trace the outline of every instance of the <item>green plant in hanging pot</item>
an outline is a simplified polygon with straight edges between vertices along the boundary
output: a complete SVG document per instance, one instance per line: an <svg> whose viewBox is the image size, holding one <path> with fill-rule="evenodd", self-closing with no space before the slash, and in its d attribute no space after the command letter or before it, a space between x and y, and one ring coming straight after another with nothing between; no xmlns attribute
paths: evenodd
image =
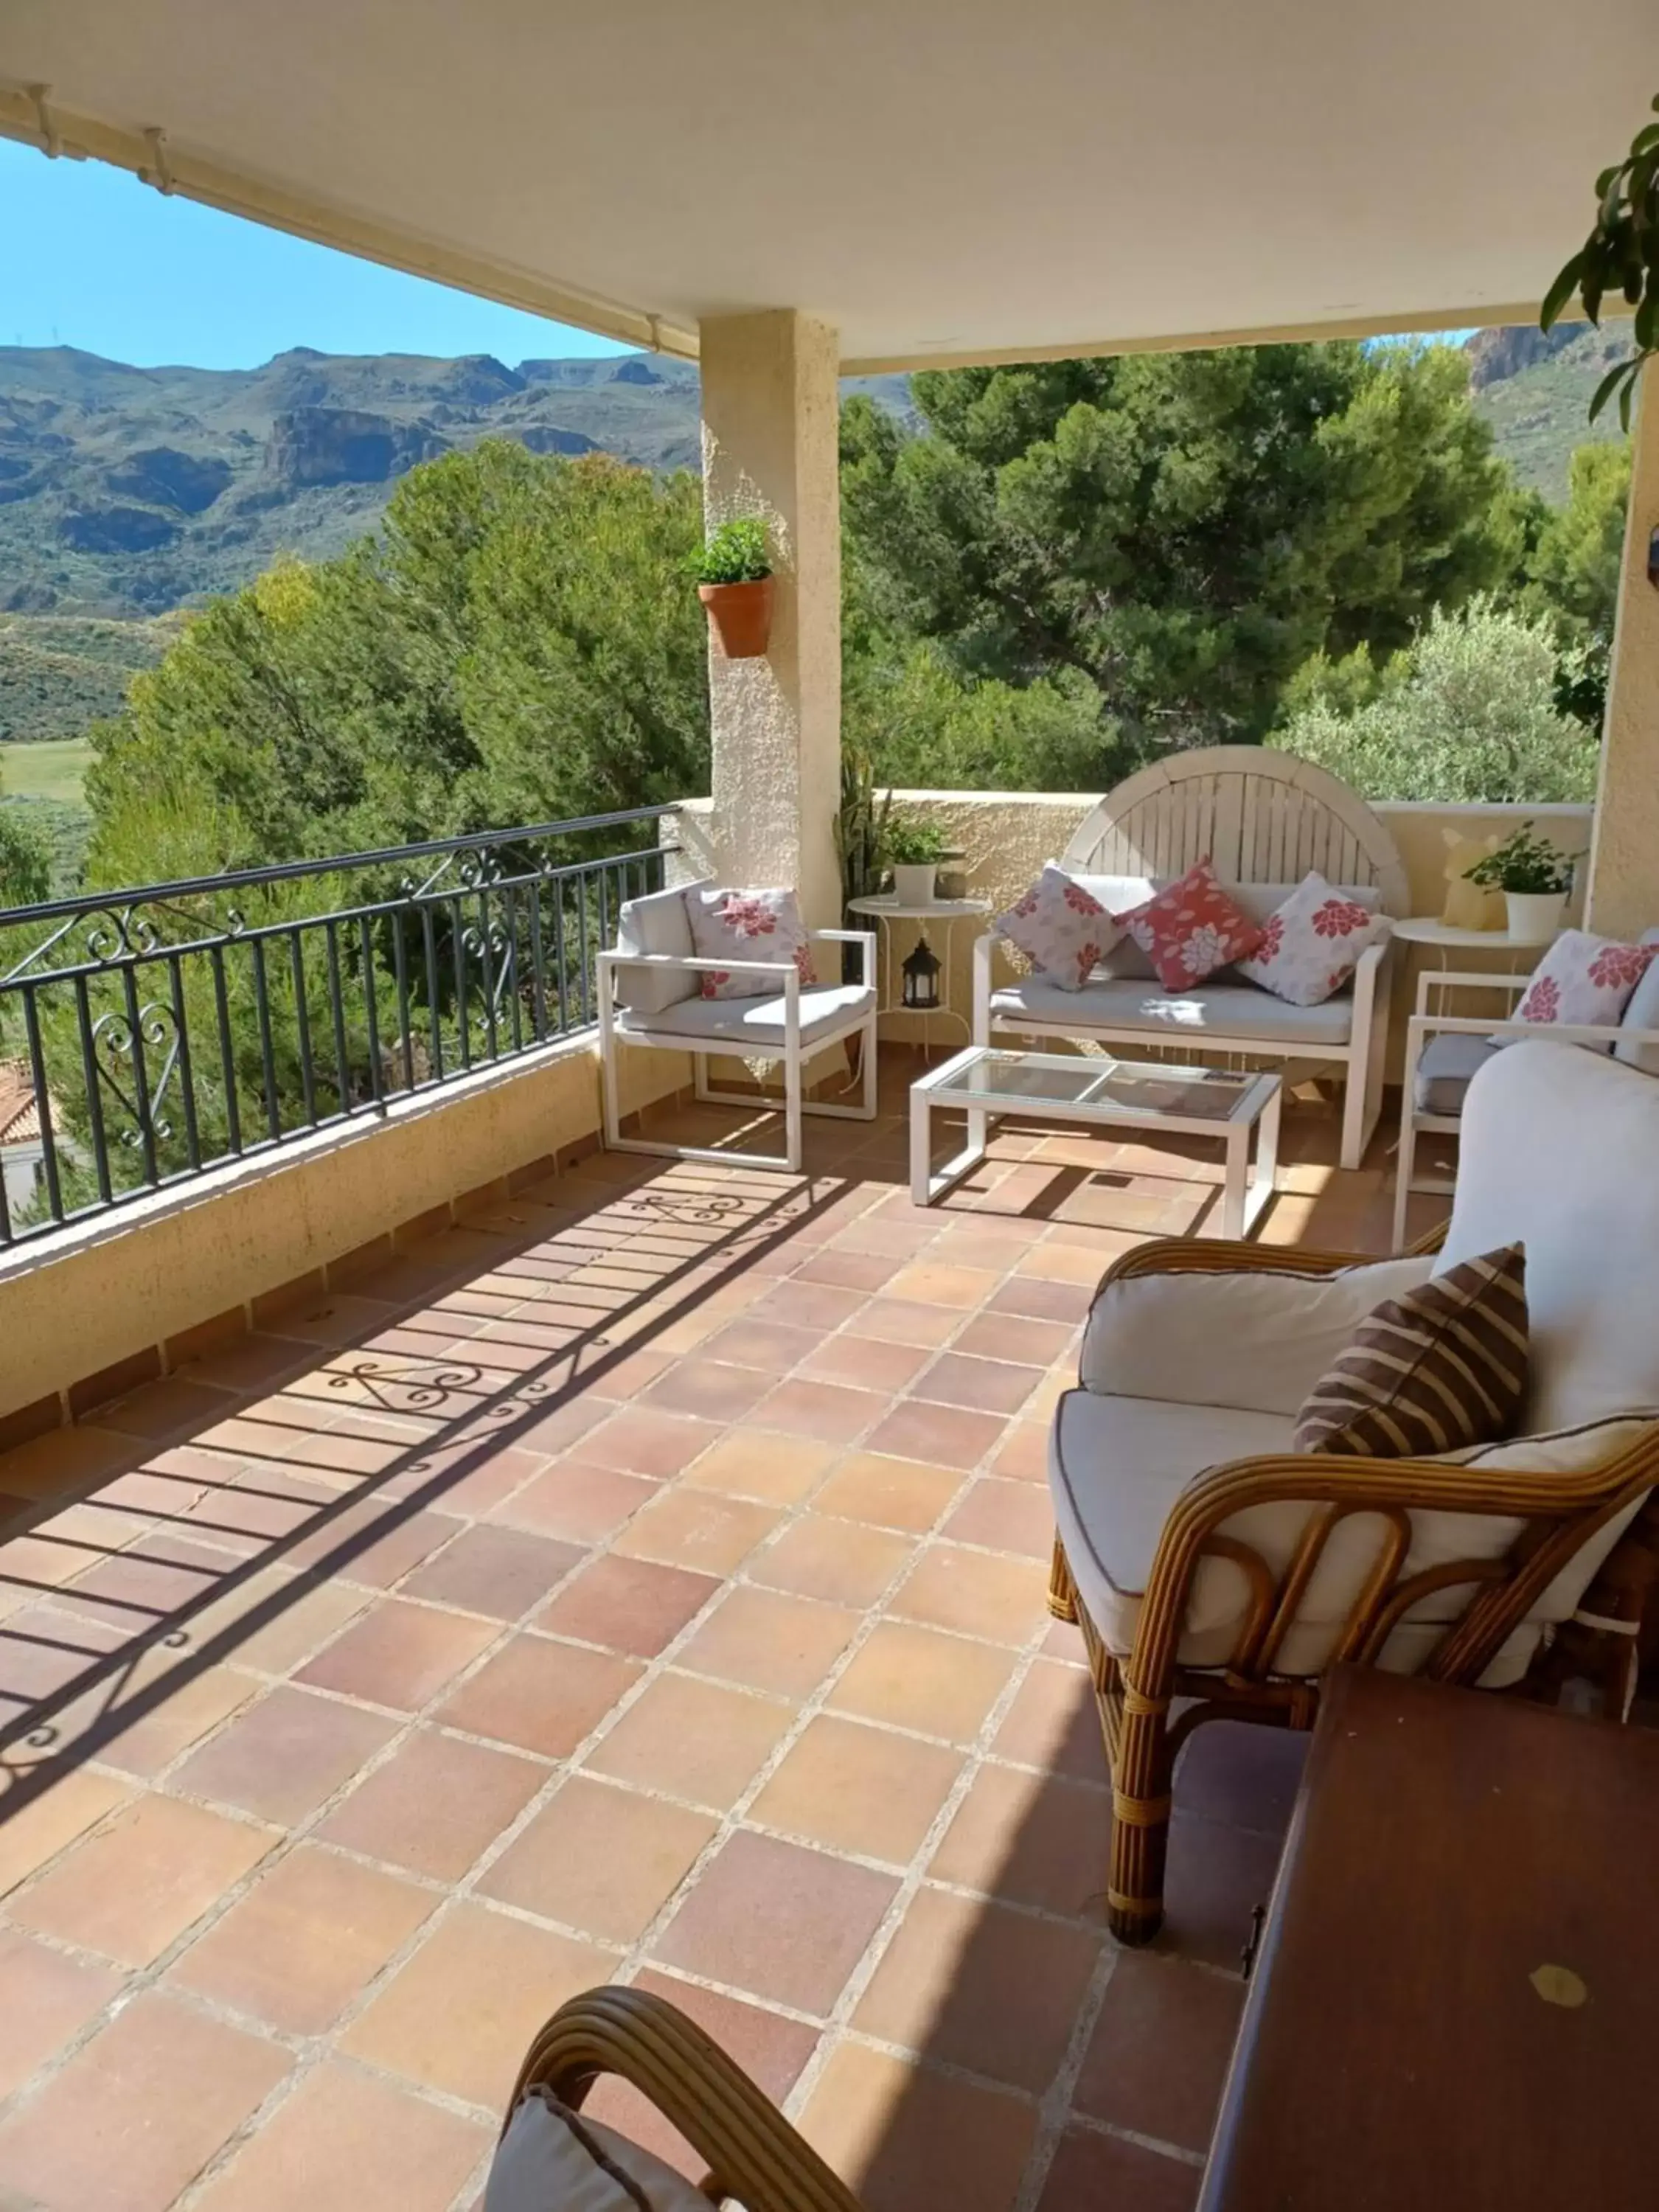
<svg viewBox="0 0 1659 2212"><path fill-rule="evenodd" d="M1561 269L1546 296L1539 316L1541 329L1548 332L1577 293L1587 319L1599 328L1603 299L1619 293L1633 313L1634 352L1607 372L1592 397L1588 415L1592 422L1616 396L1621 424L1628 431L1632 398L1643 364L1659 349L1659 120L1638 131L1625 161L1602 171L1595 179L1596 217L1584 246ZM1659 96L1650 105L1659 112Z"/></svg>
<svg viewBox="0 0 1659 2212"><path fill-rule="evenodd" d="M911 816L900 815L888 823L885 842L886 857L892 868L895 899L901 907L927 906L934 902L937 869L953 853L943 830L936 823Z"/></svg>
<svg viewBox="0 0 1659 2212"><path fill-rule="evenodd" d="M1493 850L1466 872L1468 880L1485 889L1503 890L1505 899L1510 940L1521 945L1548 942L1561 927L1574 876L1574 860L1538 833L1531 821L1522 823Z"/></svg>
<svg viewBox="0 0 1659 2212"><path fill-rule="evenodd" d="M728 519L708 533L703 544L691 554L690 565L719 651L727 659L757 657L766 653L770 634L774 587L765 523L760 517L743 516Z"/></svg>

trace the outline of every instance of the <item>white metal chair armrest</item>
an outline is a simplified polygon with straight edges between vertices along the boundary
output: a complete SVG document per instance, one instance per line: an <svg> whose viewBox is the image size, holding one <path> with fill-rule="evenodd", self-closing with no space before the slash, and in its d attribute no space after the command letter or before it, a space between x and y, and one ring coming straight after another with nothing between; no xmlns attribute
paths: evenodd
<svg viewBox="0 0 1659 2212"><path fill-rule="evenodd" d="M861 970L860 988L869 988L872 985L876 939L874 932L839 928L812 929L806 933L812 941L856 944L861 948Z"/></svg>
<svg viewBox="0 0 1659 2212"><path fill-rule="evenodd" d="M1438 1011L1433 1001L1448 993L1462 990L1507 993L1515 999L1522 995L1532 980L1530 975L1507 972L1452 971L1424 969L1418 975L1415 1013L1422 1015Z"/></svg>
<svg viewBox="0 0 1659 2212"><path fill-rule="evenodd" d="M972 956L972 1042L978 1046L988 1046L991 1042L990 1000L993 990L993 963L996 947L1000 941L994 927L980 933L975 939Z"/></svg>
<svg viewBox="0 0 1659 2212"><path fill-rule="evenodd" d="M1509 1018L1432 1015L1413 1015L1408 1021L1408 1031L1423 1038L1431 1034L1473 1034L1513 1040L1583 1044L1630 1042L1643 1044L1659 1042L1659 1030L1607 1024L1540 1024Z"/></svg>
<svg viewBox="0 0 1659 2212"><path fill-rule="evenodd" d="M1358 958L1352 981L1351 1054L1345 1082L1340 1158L1344 1169L1361 1167L1382 1110L1383 1076L1391 1000L1393 940L1391 932L1367 947Z"/></svg>
<svg viewBox="0 0 1659 2212"><path fill-rule="evenodd" d="M799 971L793 960L775 961L738 960L719 957L639 954L610 950L598 954L597 967L603 972L613 972L617 968L647 965L667 971L692 973L712 971L793 975L799 980Z"/></svg>

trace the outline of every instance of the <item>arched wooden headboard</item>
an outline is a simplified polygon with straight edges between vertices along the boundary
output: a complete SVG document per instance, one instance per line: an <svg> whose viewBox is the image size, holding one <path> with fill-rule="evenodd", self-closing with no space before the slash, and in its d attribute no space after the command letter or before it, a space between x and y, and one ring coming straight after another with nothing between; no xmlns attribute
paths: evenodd
<svg viewBox="0 0 1659 2212"><path fill-rule="evenodd" d="M1405 865L1386 827L1352 789L1322 769L1284 753L1255 746L1228 746L1176 754L1131 776L1105 797L1080 825L1066 848L1062 865L1080 873L1175 878L1207 854L1222 881L1294 884L1312 869L1335 884L1376 886L1385 912L1400 918L1411 911Z"/></svg>

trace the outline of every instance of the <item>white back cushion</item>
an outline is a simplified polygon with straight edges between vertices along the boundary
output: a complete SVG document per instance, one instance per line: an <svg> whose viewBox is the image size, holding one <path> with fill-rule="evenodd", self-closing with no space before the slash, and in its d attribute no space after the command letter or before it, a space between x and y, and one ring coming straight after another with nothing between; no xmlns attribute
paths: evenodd
<svg viewBox="0 0 1659 2212"><path fill-rule="evenodd" d="M1556 1042L1528 1040L1493 1056L1474 1076L1464 1106L1456 1195L1437 1272L1513 1242L1524 1245L1531 1354L1527 1430L1556 1430L1659 1402L1659 1083L1611 1060Z"/></svg>
<svg viewBox="0 0 1659 2212"><path fill-rule="evenodd" d="M1060 868L1116 917L1144 903L1154 896L1158 885L1151 877L1091 875L1065 868L1065 863L1057 861L1048 864ZM1154 979L1154 971L1146 953L1126 934L1113 946L1097 972L1127 979Z"/></svg>
<svg viewBox="0 0 1659 2212"><path fill-rule="evenodd" d="M1659 958L1655 959L1637 987L1623 1013L1621 1026L1629 1030L1659 1030ZM1613 1058L1648 1075L1659 1077L1659 1045L1620 1042L1613 1046ZM1659 928L1644 931L1638 941L1644 945L1659 945Z"/></svg>
<svg viewBox="0 0 1659 2212"><path fill-rule="evenodd" d="M1222 888L1255 922L1264 923L1280 908L1300 887L1300 884L1249 884L1225 883ZM1331 894L1364 908L1369 914L1381 912L1382 895L1377 886L1328 885Z"/></svg>
<svg viewBox="0 0 1659 2212"><path fill-rule="evenodd" d="M1382 1301L1404 1295L1428 1280L1437 1263L1425 1255L1382 1261L1322 1276L1251 1271L1136 1275L1103 1285L1091 1308L1079 1359L1079 1381L1091 1391L1295 1416L1314 1387L1350 1346L1359 1322Z"/></svg>
<svg viewBox="0 0 1659 2212"><path fill-rule="evenodd" d="M682 959L692 958L695 950L686 899L686 887L674 887L626 902L620 910L617 949L619 952L663 955ZM655 1013L698 994L701 986L696 973L660 971L643 967L618 969L614 974L617 1004L637 1013Z"/></svg>

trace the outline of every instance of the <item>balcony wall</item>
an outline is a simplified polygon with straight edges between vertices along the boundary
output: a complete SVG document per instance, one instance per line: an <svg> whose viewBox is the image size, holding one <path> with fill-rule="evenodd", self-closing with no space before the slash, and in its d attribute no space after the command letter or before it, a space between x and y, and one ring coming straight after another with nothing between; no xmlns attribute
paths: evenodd
<svg viewBox="0 0 1659 2212"><path fill-rule="evenodd" d="M453 1200L548 1175L560 1158L594 1149L601 1121L597 1052L591 1036L574 1036L390 1104L384 1115L297 1139L274 1153L237 1162L15 1249L0 1264L0 1449L84 1413L247 1327L264 1311L303 1288L337 1288L365 1267L447 1224ZM637 1052L623 1057L623 1109L636 1114L690 1085L690 1063L676 1054Z"/></svg>
<svg viewBox="0 0 1659 2212"><path fill-rule="evenodd" d="M447 1222L456 1201L545 1176L556 1160L593 1149L600 1121L597 1056L591 1037L579 1036L390 1105L383 1116L296 1139L275 1154L228 1164L184 1185L20 1248L0 1262L0 1448L84 1413L228 1337L302 1288L337 1289L390 1250L416 1244ZM903 792L894 794L907 811L939 821L966 853L969 889L1002 906L1012 902L1047 859L1062 851L1095 795ZM1403 852L1416 912L1437 912L1443 896L1443 832L1479 836L1532 817L1568 850L1588 849L1589 807L1379 806ZM690 1064L675 1054L623 1054L624 1110L641 1114L689 1086ZM680 814L675 874L710 872L708 801L690 801ZM1415 955L1407 957L1396 983L1393 1072L1398 1073ZM965 1018L970 1007L969 931L960 933L951 1000ZM1474 964L1504 963L1497 951L1466 957ZM890 1033L920 1025L897 1014Z"/></svg>

